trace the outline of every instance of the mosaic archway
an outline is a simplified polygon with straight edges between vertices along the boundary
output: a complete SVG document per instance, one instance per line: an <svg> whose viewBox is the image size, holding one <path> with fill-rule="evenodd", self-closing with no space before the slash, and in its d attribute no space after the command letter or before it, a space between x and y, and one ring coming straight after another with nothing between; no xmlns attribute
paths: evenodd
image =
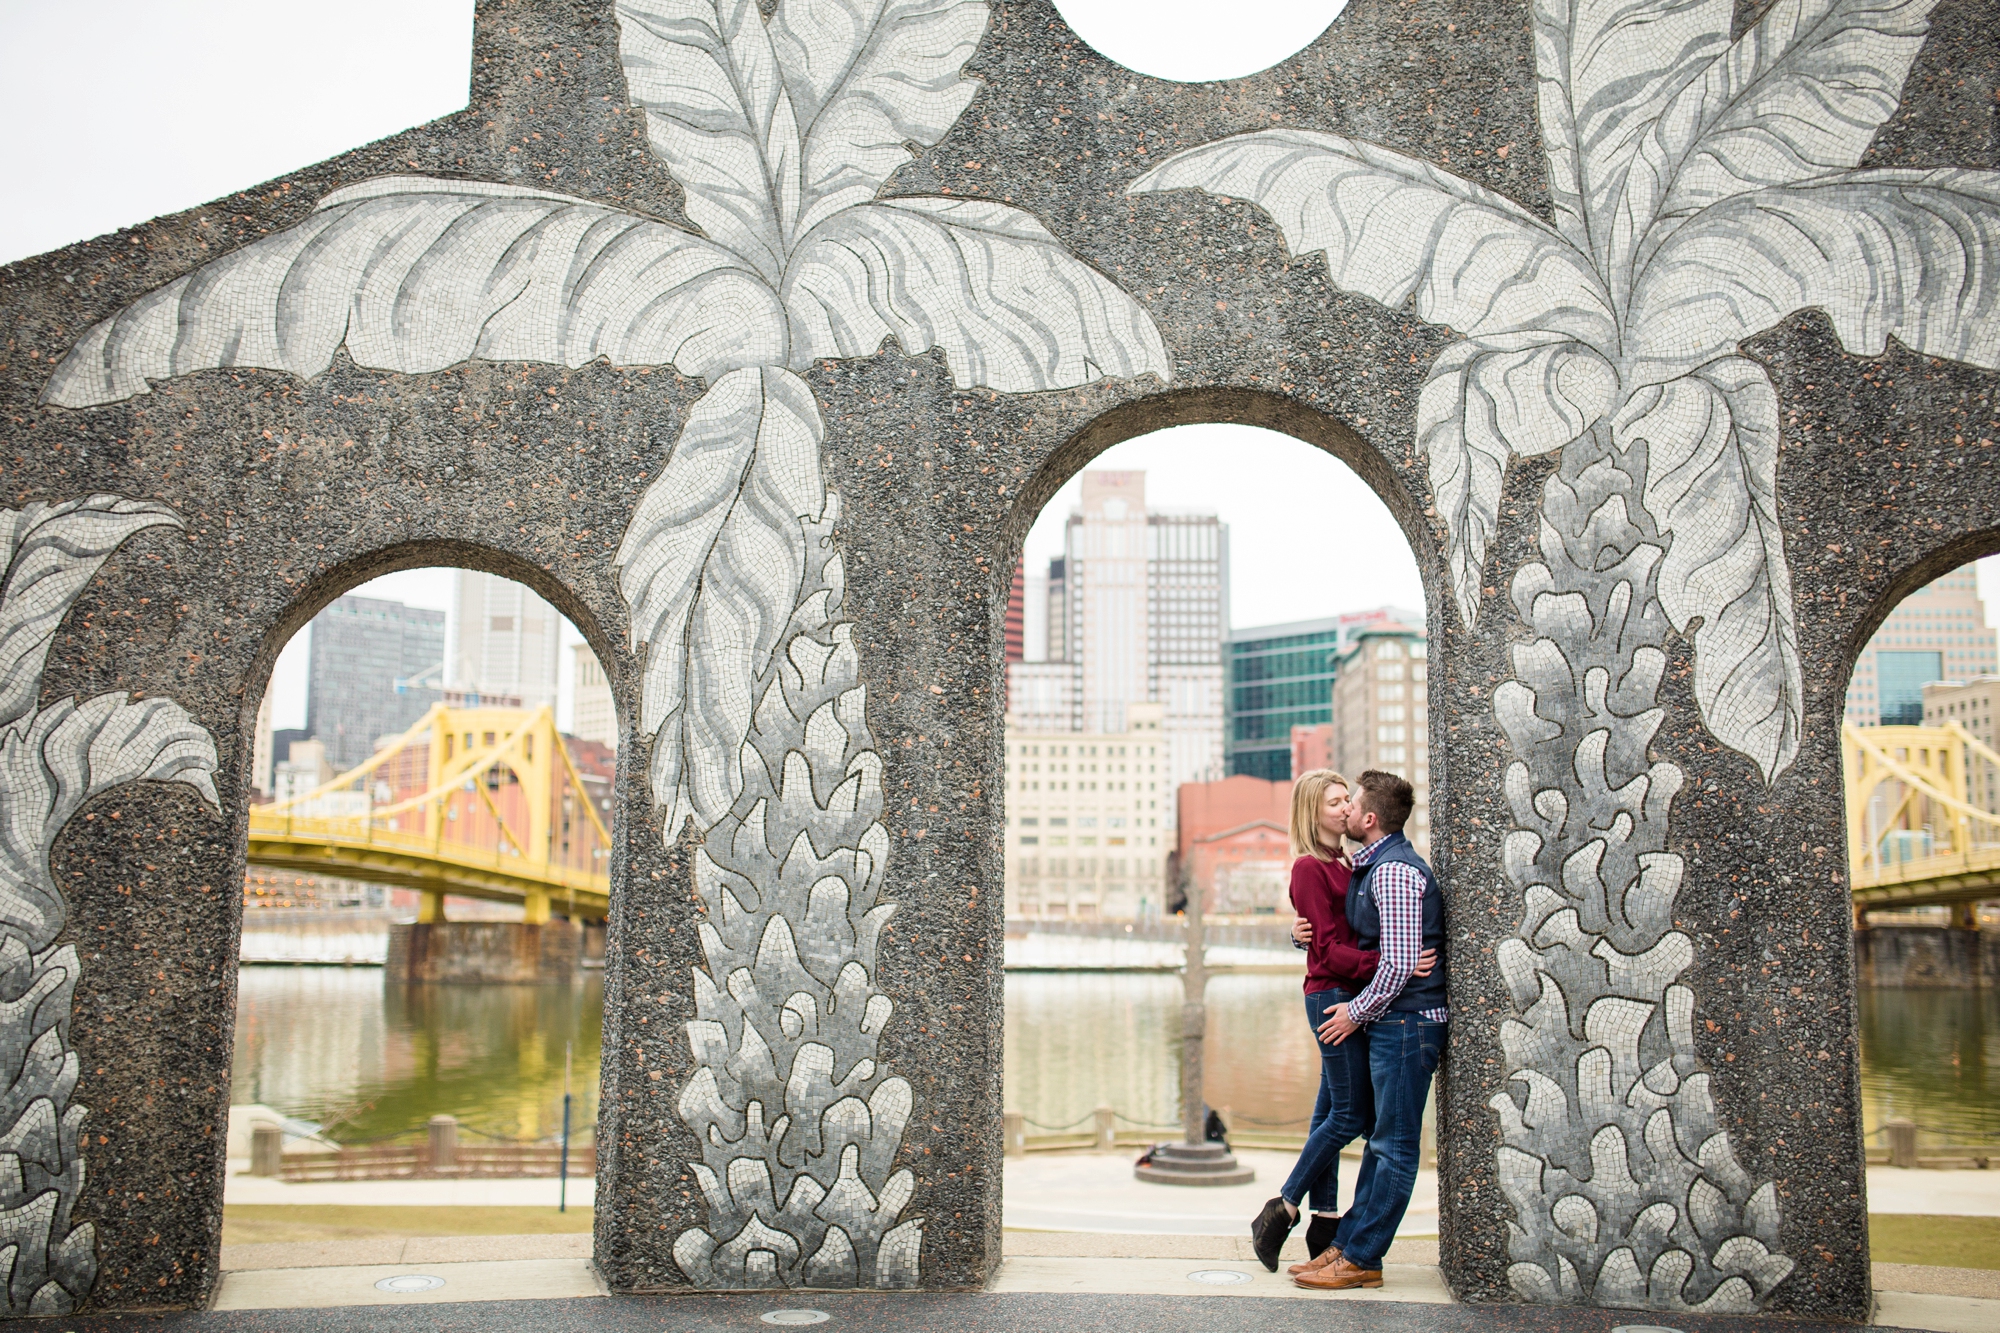
<svg viewBox="0 0 2000 1333"><path fill-rule="evenodd" d="M1982 528L2000 350L2000 192L1991 101L1956 70L1989 61L1993 3L1568 4L1355 4L1305 53L1228 85L1172 85L1131 75L1079 44L1048 5L922 0L622 0L589 6L482 3L469 110L228 200L0 271L8 329L0 426L13 444L10 567L0 595L16 756L6 800L18 828L0 1035L20 1050L3 1210L18 1236L8 1310L198 1305L214 1281L246 756L243 697L298 590L385 543L474 543L572 590L635 727L621 748L596 1251L613 1288L976 1285L999 1250L999 607L1023 509L1107 421L1168 420L1197 398L1324 421L1382 492L1418 498L1433 605L1434 848L1451 891L1454 1018L1446 1097L1444 1267L1464 1298L1859 1317L1869 1303L1844 873L1807 852L1840 838L1838 663L1892 550ZM93 710L149 719L123 742L43 743Z"/></svg>

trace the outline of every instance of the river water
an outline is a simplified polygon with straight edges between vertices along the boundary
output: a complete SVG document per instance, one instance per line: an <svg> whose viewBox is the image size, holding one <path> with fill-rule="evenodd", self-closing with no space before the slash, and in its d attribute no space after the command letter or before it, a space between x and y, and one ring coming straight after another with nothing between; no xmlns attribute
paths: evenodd
<svg viewBox="0 0 2000 1333"><path fill-rule="evenodd" d="M572 1051L573 1122L580 1130L595 1123L602 1012L602 977L591 973L570 986L390 986L378 968L246 967L241 971L233 1098L313 1121L338 1120L330 1136L353 1143L417 1130L433 1113L455 1114L472 1136L543 1139L560 1130L565 1042ZM1164 1135L1178 1124L1180 980L1172 974L1010 973L1006 981L1005 1100L1043 1131L1084 1123L1099 1104L1116 1108L1123 1128L1157 1127ZM1990 991L1879 990L1860 994L1866 1129L1897 1116L1917 1121L1925 1142L2000 1142L2000 995ZM1317 1062L1296 976L1224 975L1210 981L1207 1100L1231 1110L1236 1128L1301 1133L1317 1086Z"/></svg>

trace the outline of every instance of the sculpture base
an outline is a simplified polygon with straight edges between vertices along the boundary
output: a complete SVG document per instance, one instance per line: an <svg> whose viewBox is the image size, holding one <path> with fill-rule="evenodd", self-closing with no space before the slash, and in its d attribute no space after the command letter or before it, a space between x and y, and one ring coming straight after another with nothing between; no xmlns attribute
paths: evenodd
<svg viewBox="0 0 2000 1333"><path fill-rule="evenodd" d="M1247 1183L1254 1178L1254 1169L1240 1164L1224 1143L1161 1144L1151 1153L1151 1160L1134 1168L1135 1179L1160 1184L1195 1186L1223 1186Z"/></svg>

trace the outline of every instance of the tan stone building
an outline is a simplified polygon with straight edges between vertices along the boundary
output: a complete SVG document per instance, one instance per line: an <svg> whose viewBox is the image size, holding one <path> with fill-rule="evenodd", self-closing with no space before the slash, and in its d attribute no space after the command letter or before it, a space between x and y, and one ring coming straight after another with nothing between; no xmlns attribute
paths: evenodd
<svg viewBox="0 0 2000 1333"><path fill-rule="evenodd" d="M1119 732L1026 731L1009 726L1006 733L1007 809L1004 902L1006 916L1033 919L1135 920L1160 915L1167 893L1165 867L1172 837L1168 743L1162 727L1164 709L1158 704L1135 704L1129 709L1126 730Z"/></svg>
<svg viewBox="0 0 2000 1333"><path fill-rule="evenodd" d="M1965 682L1941 682L1925 685L1922 690L1923 725L1937 728L1954 722L1990 749L2000 750L2000 739L1995 730L1996 704L2000 704L2000 675L1987 674ZM1990 813L2000 814L2000 768L1974 753L1967 767L1968 802ZM1981 841L1994 841L1996 830L1982 827L1974 836Z"/></svg>
<svg viewBox="0 0 2000 1333"><path fill-rule="evenodd" d="M2000 671L2000 635L1988 627L1985 609L1977 589L1976 566L1968 564L1915 591L1891 612L1858 655L1847 689L1844 713L1846 722L1859 726L1916 724L1923 715L1928 686L1933 682L1963 682Z"/></svg>
<svg viewBox="0 0 2000 1333"><path fill-rule="evenodd" d="M587 643L572 644L571 702L570 735L615 749L618 741L618 727L613 696L601 664Z"/></svg>
<svg viewBox="0 0 2000 1333"><path fill-rule="evenodd" d="M1392 623L1359 630L1351 646L1336 660L1333 689L1334 766L1351 778L1368 769L1379 769L1405 776L1415 787L1416 803L1405 832L1421 853L1429 854L1428 777L1427 639L1424 630Z"/></svg>

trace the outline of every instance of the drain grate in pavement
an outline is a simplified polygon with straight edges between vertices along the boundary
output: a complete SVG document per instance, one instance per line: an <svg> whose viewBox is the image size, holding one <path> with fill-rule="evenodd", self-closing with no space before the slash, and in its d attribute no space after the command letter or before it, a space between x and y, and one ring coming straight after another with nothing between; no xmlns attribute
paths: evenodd
<svg viewBox="0 0 2000 1333"><path fill-rule="evenodd" d="M814 1309L795 1308L769 1311L761 1316L762 1322L773 1325L790 1326L815 1324L827 1321L830 1317L826 1312Z"/></svg>
<svg viewBox="0 0 2000 1333"><path fill-rule="evenodd" d="M1220 1286L1249 1284L1253 1279L1250 1274L1232 1270L1203 1269L1190 1272L1187 1276L1189 1280L1200 1284Z"/></svg>
<svg viewBox="0 0 2000 1333"><path fill-rule="evenodd" d="M384 1278L374 1283L375 1289L395 1294L412 1294L435 1290L447 1284L444 1278L430 1275L407 1274Z"/></svg>

